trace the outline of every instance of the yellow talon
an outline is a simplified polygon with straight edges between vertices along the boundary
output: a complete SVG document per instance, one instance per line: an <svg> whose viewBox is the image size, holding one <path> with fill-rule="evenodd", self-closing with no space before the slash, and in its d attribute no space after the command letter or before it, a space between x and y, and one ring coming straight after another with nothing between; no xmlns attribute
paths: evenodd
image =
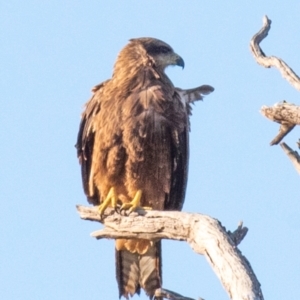
<svg viewBox="0 0 300 300"><path fill-rule="evenodd" d="M116 208L117 204L117 202L118 198L114 187L111 187L104 201L99 205L98 210L101 217L103 215L106 208L110 206L111 207Z"/></svg>
<svg viewBox="0 0 300 300"><path fill-rule="evenodd" d="M133 199L128 203L124 203L121 207L121 211L124 210L128 210L129 212L130 213L138 209L139 208L141 208L145 210L151 210L151 207L141 207L141 203L140 202L142 195L142 191L140 190L138 190L135 195Z"/></svg>

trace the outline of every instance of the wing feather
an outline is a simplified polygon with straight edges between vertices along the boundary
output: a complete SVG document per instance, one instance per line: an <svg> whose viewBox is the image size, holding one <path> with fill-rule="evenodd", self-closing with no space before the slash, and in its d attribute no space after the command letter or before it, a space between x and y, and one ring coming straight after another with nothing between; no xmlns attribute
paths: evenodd
<svg viewBox="0 0 300 300"><path fill-rule="evenodd" d="M172 161L173 165L171 177L171 184L170 195L166 200L165 209L170 210L181 210L184 202L187 184L188 172L189 150L189 129L187 126L184 131L178 134L178 132L173 132L172 139Z"/></svg>
<svg viewBox="0 0 300 300"><path fill-rule="evenodd" d="M151 72L144 72L143 76L138 77L138 83L133 91L124 101L122 108L123 115L122 120L122 133L123 143L127 153L128 158L126 164L126 184L129 194L133 194L137 189L142 189L144 196L143 204L159 210L168 209L181 209L183 204L185 194L187 179L188 149L188 112L185 104L184 106L180 95L176 92L171 84L166 84L160 80L156 80Z"/></svg>
<svg viewBox="0 0 300 300"><path fill-rule="evenodd" d="M206 95L207 95L214 91L214 89L212 86L208 85L202 85L200 86L195 88L189 89L184 89L176 88L176 90L180 96L182 100L186 103L192 103L199 100L203 100L203 96Z"/></svg>
<svg viewBox="0 0 300 300"><path fill-rule="evenodd" d="M92 169L92 162L94 142L95 136L95 132L93 128L95 117L101 110L101 103L97 91L101 90L104 86L106 82L103 82L95 87L93 90L95 92L92 98L86 103L84 111L82 115L77 138L77 142L75 146L77 149L77 156L79 160L81 166L81 170L82 180L84 191L87 197L89 202L95 205L99 203L99 192L90 183L90 177Z"/></svg>

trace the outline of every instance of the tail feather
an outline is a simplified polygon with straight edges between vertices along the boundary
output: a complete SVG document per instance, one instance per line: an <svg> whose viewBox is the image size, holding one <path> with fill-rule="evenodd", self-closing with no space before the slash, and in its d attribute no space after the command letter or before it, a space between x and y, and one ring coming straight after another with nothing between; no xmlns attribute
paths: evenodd
<svg viewBox="0 0 300 300"><path fill-rule="evenodd" d="M139 273L139 258L136 253L132 253L126 250L116 250L116 275L118 284L119 292L119 299L122 295L127 299L135 294L135 293L140 294Z"/></svg>
<svg viewBox="0 0 300 300"><path fill-rule="evenodd" d="M131 295L132 297L135 293L139 294L141 287L145 290L146 294L151 298L153 298L156 289L161 287L162 282L161 261L161 241L152 244L146 253L142 255L136 252L133 253L126 250L116 250L116 263L117 279L119 291L119 297L124 296L127 300Z"/></svg>
<svg viewBox="0 0 300 300"><path fill-rule="evenodd" d="M154 243L153 247L149 248L148 252L144 255L140 256L139 266L140 268L140 283L141 287L145 290L146 294L152 297L156 289L161 287L162 280L161 261L161 241Z"/></svg>

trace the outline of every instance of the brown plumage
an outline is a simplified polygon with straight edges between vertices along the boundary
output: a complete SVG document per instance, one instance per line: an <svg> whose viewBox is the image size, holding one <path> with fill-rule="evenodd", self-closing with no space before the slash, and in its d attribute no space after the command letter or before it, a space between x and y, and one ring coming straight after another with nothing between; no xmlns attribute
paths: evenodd
<svg viewBox="0 0 300 300"><path fill-rule="evenodd" d="M130 39L129 44L123 48L116 61L112 78L98 85L93 89L94 95L87 104L83 113L78 135L77 146L79 160L81 164L83 186L89 202L95 205L102 204L112 188L120 203L129 203L141 190L141 205L157 210L180 210L183 204L187 180L188 160L188 142L190 103L196 100L202 100L202 95L211 93L214 89L207 85L189 90L183 90L175 87L165 73L165 68L170 65L184 66L183 59L173 51L171 47L162 41L151 38ZM117 278L120 296L128 297L140 292L141 287L152 298L156 289L161 286L161 243L144 240L128 240L118 239L116 243L116 258Z"/></svg>

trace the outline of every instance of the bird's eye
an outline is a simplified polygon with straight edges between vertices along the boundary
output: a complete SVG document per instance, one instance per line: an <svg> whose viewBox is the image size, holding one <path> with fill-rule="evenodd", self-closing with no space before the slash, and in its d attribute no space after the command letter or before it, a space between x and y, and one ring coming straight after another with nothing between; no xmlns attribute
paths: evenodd
<svg viewBox="0 0 300 300"><path fill-rule="evenodd" d="M170 48L165 46L150 45L146 47L147 51L150 55L156 55L170 53L171 51L171 49Z"/></svg>
<svg viewBox="0 0 300 300"><path fill-rule="evenodd" d="M170 52L170 49L166 47L162 46L160 47L159 48L159 52L166 54L166 53Z"/></svg>

